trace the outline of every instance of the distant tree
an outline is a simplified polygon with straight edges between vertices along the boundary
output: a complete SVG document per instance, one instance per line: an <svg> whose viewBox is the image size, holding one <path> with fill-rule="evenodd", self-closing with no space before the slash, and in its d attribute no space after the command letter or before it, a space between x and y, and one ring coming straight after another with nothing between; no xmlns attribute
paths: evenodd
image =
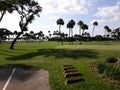
<svg viewBox="0 0 120 90"><path fill-rule="evenodd" d="M53 37L52 36L51 32L49 35L49 38Z"/></svg>
<svg viewBox="0 0 120 90"><path fill-rule="evenodd" d="M5 33L6 37L7 35L7 40L10 40L12 38L9 36L12 36L12 32L10 30L6 30Z"/></svg>
<svg viewBox="0 0 120 90"><path fill-rule="evenodd" d="M32 36L28 33L27 33L23 34L23 36L24 40L29 41L31 37Z"/></svg>
<svg viewBox="0 0 120 90"><path fill-rule="evenodd" d="M86 32L83 34L83 36L88 37L90 37L90 33Z"/></svg>
<svg viewBox="0 0 120 90"><path fill-rule="evenodd" d="M108 36L111 31L111 28L110 30L109 26L104 26L105 32L105 37L106 35L106 31Z"/></svg>
<svg viewBox="0 0 120 90"><path fill-rule="evenodd" d="M81 29L83 29L82 35L84 35L84 31L89 28L88 25L84 24L81 26Z"/></svg>
<svg viewBox="0 0 120 90"><path fill-rule="evenodd" d="M41 31L37 33L40 40L43 39L44 35L42 31Z"/></svg>
<svg viewBox="0 0 120 90"><path fill-rule="evenodd" d="M95 26L98 26L98 22L96 20L94 23L93 21L93 26L92 37L93 37Z"/></svg>
<svg viewBox="0 0 120 90"><path fill-rule="evenodd" d="M113 36L114 40L120 40L120 27L116 29L115 29L111 32L112 34L112 38Z"/></svg>
<svg viewBox="0 0 120 90"><path fill-rule="evenodd" d="M52 35L50 31L50 30L48 31L49 37L50 39Z"/></svg>
<svg viewBox="0 0 120 90"><path fill-rule="evenodd" d="M5 28L0 28L0 43L2 43L2 40L10 39L10 35L12 35L12 32L9 30Z"/></svg>
<svg viewBox="0 0 120 90"><path fill-rule="evenodd" d="M72 19L68 22L67 27L68 29L69 27L69 39L68 37L69 40L67 41L71 41L73 45L73 30L72 30L75 24L75 21ZM71 33L71 38L70 36ZM69 43L70 45L70 42Z"/></svg>
<svg viewBox="0 0 120 90"><path fill-rule="evenodd" d="M96 41L102 41L103 39L104 38L100 35L96 35L95 38Z"/></svg>
<svg viewBox="0 0 120 90"><path fill-rule="evenodd" d="M35 40L36 39L34 31L30 31L30 35L32 40Z"/></svg>
<svg viewBox="0 0 120 90"><path fill-rule="evenodd" d="M28 26L31 22L32 24L32 22L35 18L35 16L38 16L39 18L39 14L42 10L42 7L39 6L38 2L37 2L33 0L15 0L16 3L14 7L17 12L20 16L20 19L19 26L21 30L21 31L16 37L11 44L10 49L14 49L14 45L17 40L20 36L21 34L22 36L23 32L28 30Z"/></svg>
<svg viewBox="0 0 120 90"><path fill-rule="evenodd" d="M30 34L33 35L34 33L34 31L30 31Z"/></svg>
<svg viewBox="0 0 120 90"><path fill-rule="evenodd" d="M79 27L79 35L81 35L81 26L84 24L83 21L80 21L77 23Z"/></svg>
<svg viewBox="0 0 120 90"><path fill-rule="evenodd" d="M78 44L81 44L82 38L81 33L82 25L84 24L83 21L80 21L77 23L79 27L79 36L77 36L79 41L81 42Z"/></svg>
<svg viewBox="0 0 120 90"><path fill-rule="evenodd" d="M47 32L50 33L50 30Z"/></svg>
<svg viewBox="0 0 120 90"><path fill-rule="evenodd" d="M60 31L61 25L64 25L64 20L61 18L56 21L57 25L59 25L59 33L61 33L61 29Z"/></svg>
<svg viewBox="0 0 120 90"><path fill-rule="evenodd" d="M75 21L71 19L68 23L67 26L68 29L69 27L69 38L70 36L70 32L72 37L73 35L73 30L72 30L75 24Z"/></svg>

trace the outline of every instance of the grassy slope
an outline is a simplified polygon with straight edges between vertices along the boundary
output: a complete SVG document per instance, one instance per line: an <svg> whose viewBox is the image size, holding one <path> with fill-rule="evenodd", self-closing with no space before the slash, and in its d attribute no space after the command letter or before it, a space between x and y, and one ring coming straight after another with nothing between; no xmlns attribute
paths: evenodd
<svg viewBox="0 0 120 90"><path fill-rule="evenodd" d="M23 43L17 43L15 46L16 49L14 50L10 50L9 48L10 44L4 44L0 45L0 64L1 66L5 66L23 65L30 65L35 66L48 70L50 74L50 83L53 90L116 90L116 87L113 87L113 86L106 83L99 77L95 74L89 71L89 66L88 68L89 63L97 61L101 61L105 59L106 57L110 56L114 56L119 57L120 49L119 51L120 47L119 45L94 45L94 43L91 44L93 45L88 45L84 43L84 45L65 45L61 46L59 42L44 42L40 43L36 42L32 43L25 43L21 42ZM72 64L77 67L78 70L82 73L85 80L85 82L82 82L70 85L64 85L65 80L61 66L65 64Z"/></svg>

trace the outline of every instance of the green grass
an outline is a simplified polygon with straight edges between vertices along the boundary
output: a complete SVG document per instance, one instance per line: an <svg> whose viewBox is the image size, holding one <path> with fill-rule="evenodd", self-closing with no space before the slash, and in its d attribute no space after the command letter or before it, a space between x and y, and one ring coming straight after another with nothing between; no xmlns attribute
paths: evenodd
<svg viewBox="0 0 120 90"><path fill-rule="evenodd" d="M62 46L60 42L31 42L27 43L23 42L21 43L17 43L15 44L15 48L14 50L10 50L9 48L10 44L9 43L1 44L0 47L0 66L3 67L12 67L16 66L19 67L24 66L22 67L32 66L41 68L45 69L49 71L49 77L50 83L52 90L118 90L117 86L115 86L111 85L106 82L105 82L96 74L92 72L90 72L89 65L90 63L95 62L102 62L106 58L110 56L119 57L120 57L120 44L118 43L115 44L115 43L110 42L110 44L106 44L105 42L95 42L91 43L85 42L84 41L82 45L79 45L79 42L75 42L74 44L76 45L68 45L67 46L68 42L64 42L64 46L63 44ZM66 64L73 64L83 75L84 80L85 78L85 82L81 82L69 85L65 85L65 80L63 72L61 66Z"/></svg>

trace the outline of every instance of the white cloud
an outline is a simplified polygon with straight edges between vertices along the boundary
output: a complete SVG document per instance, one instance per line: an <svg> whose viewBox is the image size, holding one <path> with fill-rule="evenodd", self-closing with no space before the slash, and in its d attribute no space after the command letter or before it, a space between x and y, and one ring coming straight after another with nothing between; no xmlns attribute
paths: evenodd
<svg viewBox="0 0 120 90"><path fill-rule="evenodd" d="M51 16L47 18L50 20L58 21L56 20L62 17L59 16Z"/></svg>
<svg viewBox="0 0 120 90"><path fill-rule="evenodd" d="M18 14L14 12L13 14L6 13L2 20L2 22L0 24L0 28L6 28L12 31L18 30L19 31L20 31L19 24L20 19Z"/></svg>
<svg viewBox="0 0 120 90"><path fill-rule="evenodd" d="M113 24L115 28L117 25L117 28L120 24L118 23L120 20L120 6L118 5L118 1L116 4L117 5L106 7L99 7L98 10L98 12L94 15L100 18L96 21L100 22L98 23L101 24L102 26L107 25L112 25L113 27ZM119 3L120 5L120 1Z"/></svg>
<svg viewBox="0 0 120 90"><path fill-rule="evenodd" d="M98 12L94 15L101 17L107 17L120 16L120 6L116 6L118 5L114 6L108 7L102 7L98 8Z"/></svg>
<svg viewBox="0 0 120 90"><path fill-rule="evenodd" d="M120 1L119 2L118 0L117 5L120 5Z"/></svg>
<svg viewBox="0 0 120 90"><path fill-rule="evenodd" d="M77 13L84 14L88 13L88 9L86 7L88 6L86 2L84 1L86 0L38 0L38 1L43 8L43 13Z"/></svg>

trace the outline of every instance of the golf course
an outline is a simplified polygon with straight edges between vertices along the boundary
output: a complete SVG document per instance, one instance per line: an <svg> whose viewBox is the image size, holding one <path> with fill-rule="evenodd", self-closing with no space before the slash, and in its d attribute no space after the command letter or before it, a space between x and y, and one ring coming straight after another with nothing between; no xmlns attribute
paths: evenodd
<svg viewBox="0 0 120 90"><path fill-rule="evenodd" d="M10 43L9 42L1 44L0 45L0 67L3 68L8 68L21 67L25 68L29 67L33 67L46 70L49 72L49 82L51 89L52 90L119 90L120 88L120 86L116 84L112 84L106 81L97 73L91 71L90 65L96 63L104 62L106 58L111 57L115 57L119 59L120 57L120 43L118 42L108 42L110 43L104 42L91 42L93 43L87 42L83 42L82 45L79 45L79 42L74 42L74 44L70 46L68 42L64 42L64 46L63 44L62 46L60 42L46 41L44 42L17 42L15 45L13 50L9 49L10 45ZM84 78L84 81L79 82L65 85L66 77L65 79L64 75L62 67L64 65L74 65L79 72L82 73L82 77Z"/></svg>

